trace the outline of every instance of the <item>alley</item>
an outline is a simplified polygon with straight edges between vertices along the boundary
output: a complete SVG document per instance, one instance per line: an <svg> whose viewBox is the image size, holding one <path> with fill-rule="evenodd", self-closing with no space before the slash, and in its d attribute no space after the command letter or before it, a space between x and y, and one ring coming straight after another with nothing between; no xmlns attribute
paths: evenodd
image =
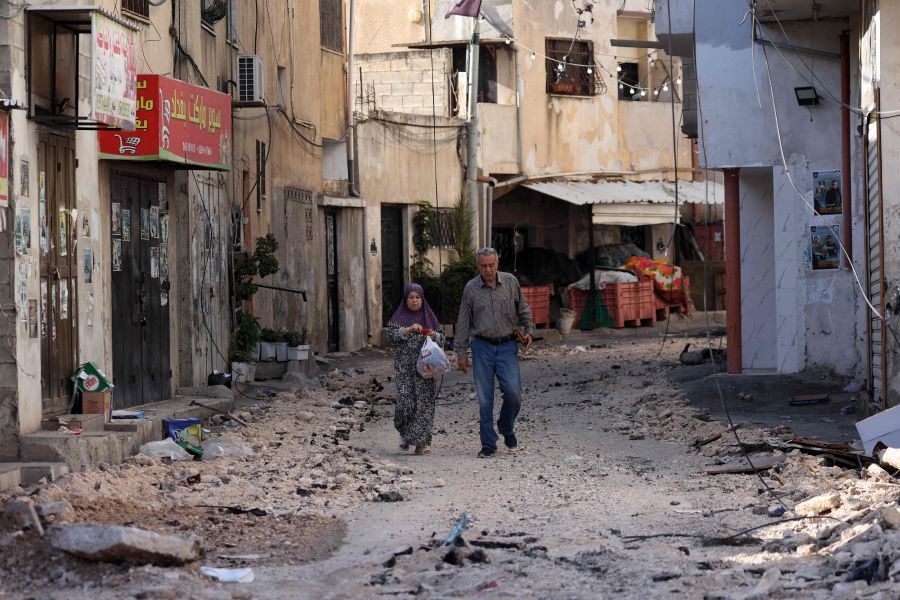
<svg viewBox="0 0 900 600"><path fill-rule="evenodd" d="M106 466L35 487L22 496L38 505L65 499L73 505L55 517L62 521L131 525L154 531L197 536L205 556L182 567L134 567L78 559L54 549L32 531L12 533L8 526L0 543L4 577L0 588L12 597L267 598L467 597L475 594L530 598L660 597L671 593L691 597L853 597L863 588L874 594L878 588L863 581L844 583L848 572L866 551L880 557L886 570L900 543L882 520L886 504L896 500L897 487L794 451L764 476L788 507L821 493L837 491L830 515L797 522L789 510L782 523L766 514L777 501L762 493L760 480L749 474L707 475L708 466L741 458L733 437L703 410L691 408L670 381L684 343L705 344L697 332L671 332L661 353L662 326L648 336L614 332L579 336L578 344L540 343L523 363L526 399L519 425L520 449L477 460L477 417L471 381L455 370L443 381L436 420L435 454L423 457L399 452L392 424L392 364L388 353L377 349L339 358L320 390L276 391L271 399L241 401L246 428L220 425L211 432L255 453L191 463L138 456L119 466ZM740 437L754 452L781 447L794 436L785 427L763 431L744 422ZM198 571L201 566L253 569L254 582L216 585ZM461 546L440 547L463 512L472 517ZM746 535L730 537L759 525L769 526Z"/></svg>

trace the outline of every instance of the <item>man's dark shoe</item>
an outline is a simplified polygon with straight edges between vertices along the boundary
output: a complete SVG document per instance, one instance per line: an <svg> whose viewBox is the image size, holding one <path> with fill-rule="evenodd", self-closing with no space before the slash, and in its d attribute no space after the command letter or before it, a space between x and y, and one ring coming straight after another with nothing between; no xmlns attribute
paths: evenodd
<svg viewBox="0 0 900 600"><path fill-rule="evenodd" d="M492 457L496 453L496 449L494 449L487 447L482 447L478 454L478 458L487 458Z"/></svg>
<svg viewBox="0 0 900 600"><path fill-rule="evenodd" d="M516 434L512 433L504 436L504 442L507 448L511 450L517 448L518 444Z"/></svg>

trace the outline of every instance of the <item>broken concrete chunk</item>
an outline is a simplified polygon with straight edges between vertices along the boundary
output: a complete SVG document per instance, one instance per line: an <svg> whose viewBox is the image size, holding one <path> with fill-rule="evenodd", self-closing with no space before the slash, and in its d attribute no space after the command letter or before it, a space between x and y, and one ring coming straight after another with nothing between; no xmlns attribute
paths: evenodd
<svg viewBox="0 0 900 600"><path fill-rule="evenodd" d="M896 470L900 470L900 448L887 448L878 454L879 459L882 464L890 467Z"/></svg>
<svg viewBox="0 0 900 600"><path fill-rule="evenodd" d="M44 535L44 530L33 502L28 498L18 498L7 502L3 509L4 512L13 516L21 527L29 526L33 529L40 535Z"/></svg>
<svg viewBox="0 0 900 600"><path fill-rule="evenodd" d="M75 515L73 506L66 499L61 501L49 502L36 505L37 514L46 522L51 522L68 521L73 519Z"/></svg>
<svg viewBox="0 0 900 600"><path fill-rule="evenodd" d="M801 516L813 516L822 514L838 507L841 505L841 496L837 493L830 493L814 497L798 504L794 508L794 512Z"/></svg>
<svg viewBox="0 0 900 600"><path fill-rule="evenodd" d="M296 413L295 417L298 421L305 422L311 422L316 417L313 413L306 411L300 411Z"/></svg>
<svg viewBox="0 0 900 600"><path fill-rule="evenodd" d="M138 564L152 564L160 566L180 565L197 560L200 556L200 544L196 538L161 534L132 527L91 524L78 524L76 525L55 525L49 529L51 545L55 548L86 559L108 562L128 562Z"/></svg>
<svg viewBox="0 0 900 600"><path fill-rule="evenodd" d="M896 529L900 528L900 510L895 506L887 506L881 512L882 520L890 527Z"/></svg>
<svg viewBox="0 0 900 600"><path fill-rule="evenodd" d="M873 463L866 470L868 478L877 481L888 481L892 478L888 472L878 465Z"/></svg>

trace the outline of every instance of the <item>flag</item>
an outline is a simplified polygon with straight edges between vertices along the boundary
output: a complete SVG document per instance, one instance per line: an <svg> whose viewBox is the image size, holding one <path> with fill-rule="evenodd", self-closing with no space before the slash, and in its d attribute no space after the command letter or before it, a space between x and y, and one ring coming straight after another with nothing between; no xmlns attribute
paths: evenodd
<svg viewBox="0 0 900 600"><path fill-rule="evenodd" d="M458 0L450 9L444 17L448 18L452 15L464 16L477 18L479 14L482 0Z"/></svg>

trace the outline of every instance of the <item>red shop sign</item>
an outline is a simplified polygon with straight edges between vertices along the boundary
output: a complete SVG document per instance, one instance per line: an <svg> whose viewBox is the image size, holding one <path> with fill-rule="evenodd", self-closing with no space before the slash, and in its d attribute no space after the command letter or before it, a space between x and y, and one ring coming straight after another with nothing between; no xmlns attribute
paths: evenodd
<svg viewBox="0 0 900 600"><path fill-rule="evenodd" d="M219 170L230 170L230 155L232 139L231 96L164 76L139 74L137 78L137 105L134 131L98 131L100 159L155 161L177 163L193 169L197 167Z"/></svg>

